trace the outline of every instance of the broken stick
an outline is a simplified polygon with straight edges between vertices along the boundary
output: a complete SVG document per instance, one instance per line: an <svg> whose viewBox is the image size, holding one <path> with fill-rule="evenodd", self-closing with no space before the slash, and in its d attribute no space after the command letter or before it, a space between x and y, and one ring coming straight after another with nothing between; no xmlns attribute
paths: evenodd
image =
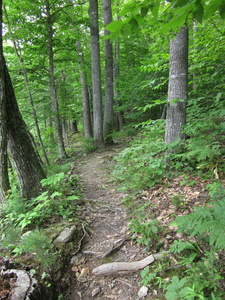
<svg viewBox="0 0 225 300"><path fill-rule="evenodd" d="M124 271L131 272L136 271L143 268L153 262L154 262L154 256L152 255L149 256L139 261L131 262L116 262L104 264L97 267L93 269L93 274L98 275L108 275L117 274L121 272L126 272Z"/></svg>
<svg viewBox="0 0 225 300"><path fill-rule="evenodd" d="M92 273L96 275L109 275L118 274L126 272L132 272L137 271L144 268L148 265L154 262L155 259L159 259L169 252L163 252L153 255L151 255L141 260L132 262L116 262L104 264L97 267L93 269Z"/></svg>

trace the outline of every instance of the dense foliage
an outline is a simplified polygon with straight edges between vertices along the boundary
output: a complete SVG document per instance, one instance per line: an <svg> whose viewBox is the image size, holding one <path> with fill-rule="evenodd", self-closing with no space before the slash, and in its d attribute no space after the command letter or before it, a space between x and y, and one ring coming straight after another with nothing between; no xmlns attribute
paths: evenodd
<svg viewBox="0 0 225 300"><path fill-rule="evenodd" d="M163 185L177 176L192 176L208 180L213 183L210 190L211 202L186 216L182 216L174 221L179 230L187 235L187 241L176 241L170 250L180 255L179 262L186 272L171 274L171 281L166 283L160 273L160 265L152 272L147 268L142 272L143 284L147 285L152 282L161 288L164 283L165 299L223 299L219 280L223 277L217 255L225 250L224 235L224 190L222 184L225 172L225 108L224 71L225 33L224 24L225 10L223 1L194 1L182 0L165 2L145 0L146 1L118 1L112 5L114 22L107 26L114 49L114 60L116 72L114 87L114 140L129 136L130 144L117 156L113 176L120 185L120 190L127 191L133 196L156 185ZM4 4L4 52L21 112L32 134L41 158L45 161L44 148L53 166L57 155L56 144L57 137L54 125L55 112L52 106L48 59L49 51L47 32L48 20L46 13L46 1L16 0L6 0ZM8 193L7 203L2 203L0 228L3 233L0 245L17 255L28 251L37 253L37 259L45 263L47 267L53 263L56 256L47 236L40 234L39 226L44 223L65 220L72 221L79 195L77 185L77 177L68 173L68 169L51 173L46 163L48 177L42 181L44 192L33 200L21 199L18 190L18 182L12 165L9 170L12 189ZM80 1L50 1L54 62L54 76L64 141L69 155L74 154L69 145L71 137L76 131L73 126L78 125L78 130L83 134L81 68L85 77L87 88L91 96L91 56L89 43L90 27L87 4ZM185 141L176 140L168 146L164 144L166 105L169 75L169 39L177 34L177 28L185 24L189 29L189 72L188 76L189 96L187 107L187 120L184 130L187 137ZM141 218L130 222L131 233L138 235L137 242L147 247L156 240L162 229L155 220L149 221L141 208ZM102 79L104 92L104 43L101 8L99 3L100 49ZM198 247L191 241L193 237L205 247L201 254ZM27 236L21 241L22 232L29 229L35 229L32 234ZM93 139L88 139L85 146L93 151ZM40 130L43 148L38 133L38 125ZM91 102L90 107L92 112L93 106ZM190 264L191 268L185 269Z"/></svg>

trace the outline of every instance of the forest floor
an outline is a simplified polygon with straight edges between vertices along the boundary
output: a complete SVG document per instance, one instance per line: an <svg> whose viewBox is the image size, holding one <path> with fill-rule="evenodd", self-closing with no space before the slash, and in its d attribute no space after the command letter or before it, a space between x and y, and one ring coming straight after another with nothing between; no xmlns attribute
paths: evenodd
<svg viewBox="0 0 225 300"><path fill-rule="evenodd" d="M143 292L143 297L139 296L142 290L140 270L135 272L124 272L111 275L97 275L93 270L105 263L120 262L136 262L151 255L167 251L174 240L184 238L170 223L176 216L188 214L194 211L194 207L204 205L209 199L208 194L205 189L210 180L180 176L149 189L140 191L136 194L120 192L112 174L112 168L115 163L113 159L125 146L120 144L114 144L113 146L101 151L97 151L86 154L76 153L73 169L74 174L79 176L83 199L83 203L80 207L80 215L82 223L80 245L71 260L65 268L64 278L60 278L59 285L63 285L63 279L70 277L71 284L64 289L60 288L64 296L59 296L57 300L87 300L91 299L102 300L114 299L121 300L132 300L143 299L147 300L160 299L165 299L163 292L153 285L148 285L148 290ZM132 239L133 234L129 225L131 220L140 219L141 215L147 216L144 221L158 220L159 224L164 229L158 233L158 239L152 239L152 243L148 247L138 244L136 240L142 236L138 229L135 234L137 239ZM0 283L0 299L10 299L2 295L7 293L10 298L10 288L7 280ZM170 265L175 266L177 261L173 255L169 255ZM162 277L169 279L171 275L166 269ZM156 262L150 264L150 269Z"/></svg>
<svg viewBox="0 0 225 300"><path fill-rule="evenodd" d="M70 287L64 300L78 300L99 299L103 300L114 299L125 300L140 299L140 290L142 286L140 275L140 271L130 273L126 272L110 276L93 274L93 269L105 263L114 262L127 262L140 260L158 251L168 250L174 239L179 239L183 237L174 228L168 224L178 215L183 215L193 211L193 206L201 206L209 199L205 190L206 182L199 180L192 181L190 177L185 185L180 183L185 180L181 177L177 178L170 184L143 191L130 202L129 205L124 205L129 195L118 191L117 186L111 175L111 169L113 162L113 157L121 150L121 146L114 146L109 149L102 151L89 153L76 162L75 170L79 174L83 188L83 194L85 205L82 213L84 222L85 243L83 244L81 253L75 257L72 269L77 275L78 280L76 285ZM159 249L152 249L141 246L131 239L131 235L129 226L129 220L142 213L143 209L151 218L156 218L165 229L160 234L160 243L164 246ZM149 286L147 294L142 299L165 299L154 286ZM146 205L144 209L137 208ZM175 260L171 256L171 261Z"/></svg>

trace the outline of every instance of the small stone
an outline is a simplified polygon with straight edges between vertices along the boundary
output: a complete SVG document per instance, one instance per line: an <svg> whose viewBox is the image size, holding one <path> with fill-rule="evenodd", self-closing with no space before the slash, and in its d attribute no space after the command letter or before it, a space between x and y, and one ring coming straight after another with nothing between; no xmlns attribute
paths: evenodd
<svg viewBox="0 0 225 300"><path fill-rule="evenodd" d="M97 287L93 289L92 293L92 297L94 297L100 293L101 292L101 288L99 287Z"/></svg>
<svg viewBox="0 0 225 300"><path fill-rule="evenodd" d="M70 262L71 265L76 266L80 265L84 260L84 255L83 257L82 253L78 253L77 255L73 256Z"/></svg>
<svg viewBox="0 0 225 300"><path fill-rule="evenodd" d="M22 239L26 237L31 233L32 233L32 231L28 231L24 233L24 235L23 233L21 237Z"/></svg>
<svg viewBox="0 0 225 300"><path fill-rule="evenodd" d="M74 235L76 230L76 228L77 227L73 226L70 228L65 228L60 234L54 241L54 243L66 243L72 241Z"/></svg>
<svg viewBox="0 0 225 300"><path fill-rule="evenodd" d="M142 286L138 292L138 295L139 299L146 297L148 292L148 288L146 286Z"/></svg>
<svg viewBox="0 0 225 300"><path fill-rule="evenodd" d="M89 268L82 268L81 270L80 277L87 277L89 273Z"/></svg>

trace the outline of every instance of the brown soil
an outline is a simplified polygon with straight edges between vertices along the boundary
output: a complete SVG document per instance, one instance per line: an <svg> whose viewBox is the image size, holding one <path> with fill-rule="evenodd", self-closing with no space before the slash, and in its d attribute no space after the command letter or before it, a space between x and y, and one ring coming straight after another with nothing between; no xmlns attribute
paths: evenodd
<svg viewBox="0 0 225 300"><path fill-rule="evenodd" d="M119 299L124 300L133 299L137 299L137 293L140 287L139 272L136 273L112 276L97 276L92 274L93 268L107 262L128 261L132 261L141 259L148 255L142 251L139 247L128 238L128 213L122 202L127 195L117 191L117 187L110 175L110 167L113 157L120 151L119 147L114 146L113 148L100 152L96 152L89 154L83 158L79 165L76 167L82 183L85 208L83 212L86 235L85 239L86 243L82 248L83 262L81 265L71 267L77 273L77 277L84 272L85 274L79 278L77 286L73 288L77 290L76 297L70 288L70 294L72 294L74 299L81 299L85 300L92 299L94 291L101 290L94 298L97 299ZM112 251L113 247L116 250Z"/></svg>

